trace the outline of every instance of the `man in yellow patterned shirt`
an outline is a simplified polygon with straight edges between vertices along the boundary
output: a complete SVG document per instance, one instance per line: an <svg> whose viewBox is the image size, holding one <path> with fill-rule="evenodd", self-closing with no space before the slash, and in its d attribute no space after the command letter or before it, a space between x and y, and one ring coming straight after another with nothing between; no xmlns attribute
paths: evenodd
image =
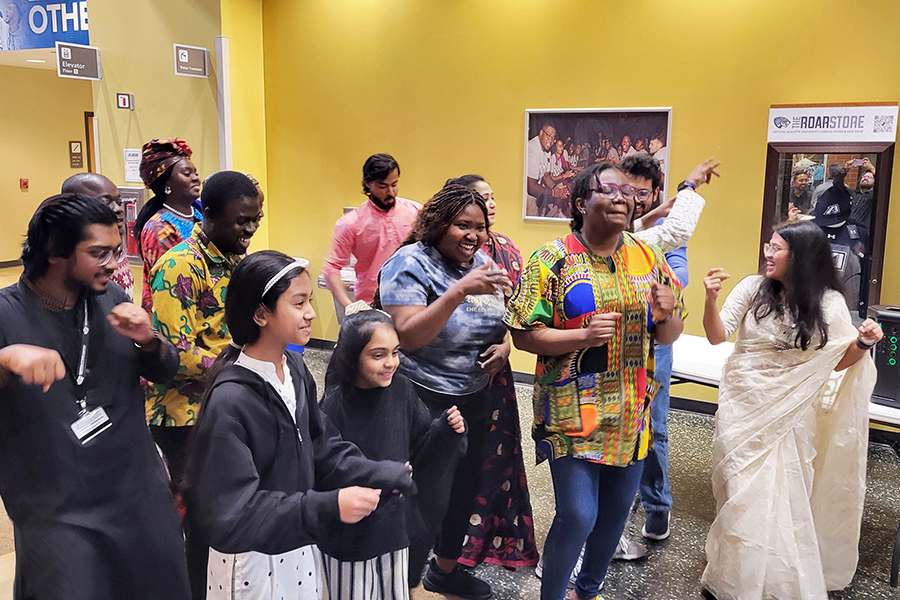
<svg viewBox="0 0 900 600"><path fill-rule="evenodd" d="M150 275L154 325L178 350L181 366L170 385L151 384L146 397L146 414L152 435L166 458L175 491L180 492L183 486L184 459L188 435L198 416L204 388L204 375L231 338L224 320L225 296L233 268L245 253L262 217L262 195L248 177L235 171L222 171L208 178L200 195L204 221L195 225L191 236L167 251L154 266Z"/></svg>

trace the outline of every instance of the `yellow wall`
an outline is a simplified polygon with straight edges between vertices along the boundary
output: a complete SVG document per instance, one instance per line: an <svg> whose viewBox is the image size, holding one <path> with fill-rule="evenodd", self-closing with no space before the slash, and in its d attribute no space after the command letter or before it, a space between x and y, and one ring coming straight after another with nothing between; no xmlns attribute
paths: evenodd
<svg viewBox="0 0 900 600"><path fill-rule="evenodd" d="M21 245L33 212L44 199L59 192L62 182L71 175L86 170L87 164L85 155L85 169L70 169L68 142L77 140L85 142L84 113L92 110L91 87L90 82L59 78L54 71L0 66L0 173L0 220L3 224L3 234L0 238L0 261L18 260L21 253ZM26 191L19 190L19 178L29 178L30 189Z"/></svg>
<svg viewBox="0 0 900 600"><path fill-rule="evenodd" d="M94 111L99 120L100 171L119 185L141 186L140 183L124 183L123 148L137 148L154 137L178 137L186 140L194 152L193 159L202 178L219 169L216 103L215 56L215 36L220 34L219 2L215 0L156 0L152 1L90 0L90 42L101 49L104 79L93 84ZM209 48L213 76L207 79L174 75L173 44L177 43ZM136 110L132 111L116 108L116 93L134 93Z"/></svg>
<svg viewBox="0 0 900 600"><path fill-rule="evenodd" d="M702 276L710 266L723 266L736 276L755 272L765 164L767 110L771 103L887 101L900 99L900 74L898 68L900 4L879 0L862 10L838 1L744 2L647 0L636 2L465 0L437 3L406 0L266 0L264 14L268 166L272 247L311 258L314 269L321 266L341 205L362 203L359 186L361 164L371 152L391 152L402 166L401 194L424 202L448 177L475 171L489 179L499 200L497 229L509 235L527 255L541 243L566 231L565 225L522 222L523 125L526 108L673 106L670 177L682 179L696 163L713 154L723 161L723 178L702 191L710 201L689 248L692 282L688 289L689 333L701 333ZM334 339L336 328L328 292L318 295L319 318L313 336ZM894 210L889 223L887 256L898 254L900 209ZM887 277L883 299L900 301L900 279ZM530 371L534 360L519 354L512 363L517 370Z"/></svg>
<svg viewBox="0 0 900 600"><path fill-rule="evenodd" d="M268 189L267 174L265 92L263 53L263 41L262 0L222 0L221 6L222 35L228 37L230 43L232 120L233 136L233 163L236 170L254 175L265 193ZM251 250L268 249L268 233L271 216L269 208L275 201L268 196L264 211L267 215L254 237Z"/></svg>

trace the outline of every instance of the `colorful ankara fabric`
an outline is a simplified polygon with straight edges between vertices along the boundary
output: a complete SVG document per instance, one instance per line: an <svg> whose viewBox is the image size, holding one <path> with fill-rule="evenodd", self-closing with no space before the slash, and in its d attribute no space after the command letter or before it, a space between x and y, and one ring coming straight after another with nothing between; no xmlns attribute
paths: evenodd
<svg viewBox="0 0 900 600"><path fill-rule="evenodd" d="M180 363L178 372L170 385L153 384L147 392L146 412L148 424L159 426L188 426L195 425L203 394L203 376L231 338L224 320L224 306L225 296L232 270L241 257L223 254L208 240L198 223L189 237L164 254L151 273L151 285L153 304L153 323L160 333L175 345L179 353Z"/></svg>
<svg viewBox="0 0 900 600"><path fill-rule="evenodd" d="M515 387L511 367L507 361L506 367L492 377L490 388L492 411L485 445L486 449L480 487L459 562L467 566L476 566L482 562L497 564L505 567L534 566L539 560L535 539L533 517L521 445L521 435Z"/></svg>
<svg viewBox="0 0 900 600"><path fill-rule="evenodd" d="M128 297L133 299L134 285L134 279L128 259L127 255L123 255L117 265L116 269L111 276L111 281L119 285L125 292Z"/></svg>
<svg viewBox="0 0 900 600"><path fill-rule="evenodd" d="M194 216L193 220L182 219L164 208L152 216L147 222L142 230L141 237L141 253L143 261L143 269L142 306L147 312L151 312L152 304L150 285L150 274L157 261L169 250L191 235L194 224L202 221L202 213L196 206L192 208Z"/></svg>
<svg viewBox="0 0 900 600"><path fill-rule="evenodd" d="M533 518L521 445L521 435L515 387L509 362L490 382L491 407L490 428L487 434L485 457L480 487L460 561L463 565L472 566L487 562L508 567L536 565L538 556L534 535ZM507 270L513 287L517 284L522 268L521 254L509 238L491 231L482 249L499 265Z"/></svg>
<svg viewBox="0 0 900 600"><path fill-rule="evenodd" d="M139 169L139 173L143 182L147 188L151 187L158 178L169 168L183 158L190 158L192 154L190 147L182 140L175 138L169 139L154 139L144 144L142 148L142 157Z"/></svg>
<svg viewBox="0 0 900 600"><path fill-rule="evenodd" d="M569 455L612 466L624 466L646 457L650 436L650 402L659 384L653 379L653 334L647 297L654 281L669 286L676 294L675 314L684 316L681 286L658 249L624 232L622 243L612 256L609 266L606 258L595 255L573 233L549 242L535 252L526 265L518 285L508 305L504 321L510 328L524 330L549 327L569 330L587 327L594 313L621 312L614 336L607 344L557 356L537 356L536 383L533 405L535 420L533 432L539 460Z"/></svg>
<svg viewBox="0 0 900 600"><path fill-rule="evenodd" d="M499 265L507 270L510 279L513 287L517 284L522 270L522 260L521 253L508 237L491 231L487 240L483 245L481 249L485 252Z"/></svg>

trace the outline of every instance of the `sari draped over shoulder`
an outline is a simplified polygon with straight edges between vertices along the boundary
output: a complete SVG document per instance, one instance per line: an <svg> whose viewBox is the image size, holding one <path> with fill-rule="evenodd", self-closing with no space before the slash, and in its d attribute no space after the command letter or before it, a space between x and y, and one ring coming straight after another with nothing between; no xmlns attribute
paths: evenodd
<svg viewBox="0 0 900 600"><path fill-rule="evenodd" d="M789 321L771 314L757 321L748 305L763 278L753 276L739 283L722 308L722 317L729 337L737 328L739 337L722 373L713 446L713 490L718 510L706 543L708 563L701 582L720 600L792 599L827 599L827 590L841 589L850 583L858 563L858 544L865 490L869 400L876 378L874 363L869 354L840 374L832 371L858 335L841 294L829 290L821 302L828 329L828 343L821 349L816 338L805 351L793 347L794 330Z"/></svg>

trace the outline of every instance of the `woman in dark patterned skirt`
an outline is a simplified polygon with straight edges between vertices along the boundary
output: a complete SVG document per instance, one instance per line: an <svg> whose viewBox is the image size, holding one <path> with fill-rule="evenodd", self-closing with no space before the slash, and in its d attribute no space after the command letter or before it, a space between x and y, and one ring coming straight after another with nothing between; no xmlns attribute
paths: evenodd
<svg viewBox="0 0 900 600"><path fill-rule="evenodd" d="M459 562L468 566L475 566L485 561L509 568L520 566L534 566L539 560L535 541L532 512L522 452L518 408L511 367L508 360L505 367L492 378L490 385L492 404L491 425L486 441L485 459L481 488L476 500L476 511L471 515L468 533ZM481 176L473 174L450 180L446 184L454 183L467 186L482 196L487 206L490 229L489 238L482 248L497 264L506 269L514 289L521 271L521 254L509 238L493 231L496 207L491 187Z"/></svg>

